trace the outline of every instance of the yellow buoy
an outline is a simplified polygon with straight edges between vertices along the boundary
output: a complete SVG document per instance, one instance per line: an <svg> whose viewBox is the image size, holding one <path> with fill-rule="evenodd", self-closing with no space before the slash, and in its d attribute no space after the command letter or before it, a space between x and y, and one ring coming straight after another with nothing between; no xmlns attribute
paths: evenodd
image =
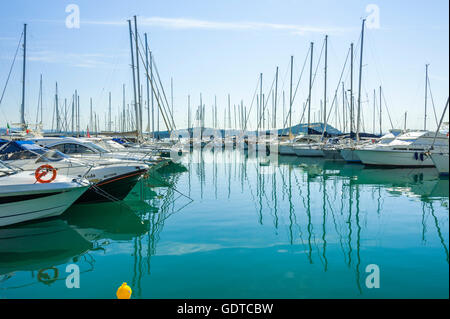
<svg viewBox="0 0 450 319"><path fill-rule="evenodd" d="M132 290L127 284L125 281L118 289L116 294L118 299L129 299L131 298Z"/></svg>

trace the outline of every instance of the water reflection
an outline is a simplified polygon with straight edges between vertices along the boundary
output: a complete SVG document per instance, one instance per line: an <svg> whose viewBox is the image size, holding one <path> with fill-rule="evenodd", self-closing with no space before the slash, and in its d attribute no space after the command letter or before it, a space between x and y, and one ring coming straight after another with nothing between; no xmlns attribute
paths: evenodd
<svg viewBox="0 0 450 319"><path fill-rule="evenodd" d="M237 149L233 151L214 150L194 151L183 156L179 165L164 169L139 182L124 202L74 206L60 218L26 225L0 229L0 291L37 283L37 273L43 269L57 268L62 281L66 263L77 263L84 272L109 271L96 262L104 257L119 256L116 261L133 290L133 297L223 297L222 290L234 292L226 296L255 297L255 292L270 290L280 293L262 297L305 297L314 284L303 284L301 293L294 276L302 277L304 281L321 282L324 296L329 296L327 289L341 292L346 296L367 296L365 267L371 263L393 263L384 252L398 251L413 262L423 255L423 266L431 273L443 263L448 267L448 211L449 181L439 177L435 169L373 169L315 158L280 157L272 158ZM289 268L292 274L286 279L274 270L283 271ZM267 249L276 250L276 256L268 257ZM406 266L397 260L396 270ZM414 273L404 274L406 283ZM246 281L253 276L257 278L253 283ZM198 289L199 295L190 294ZM315 297L323 296L316 291ZM219 267L212 265L217 260Z"/></svg>
<svg viewBox="0 0 450 319"><path fill-rule="evenodd" d="M64 271L56 267L67 263L80 261L79 258L94 248L92 243L86 239L64 221L60 219L56 219L10 227L0 228L0 277L1 289L12 289L37 284L38 282L49 285L53 283L57 280L65 280L58 275ZM27 279L23 279L18 282L11 282L14 276L16 271L26 271L29 276ZM85 260L88 264L91 260ZM87 268L91 268L89 264Z"/></svg>
<svg viewBox="0 0 450 319"><path fill-rule="evenodd" d="M240 192L245 192L253 204L256 215L255 222L262 227L270 223L273 227L275 236L281 236L280 227L287 226L287 242L291 245L300 245L304 247L304 254L310 266L319 262L324 273L337 266L334 251L331 262L328 255L329 244L337 244L342 252L343 259L348 268L354 272L355 285L359 294L364 294L365 265L370 264L371 260L365 259L362 251L367 249L367 243L382 245L384 228L399 228L398 237L416 236L401 229L401 215L405 214L404 219L411 231L413 226L409 225L416 214L421 210L421 217L415 227L422 229L416 238L421 238L423 245L435 246L436 238L442 247L443 257L448 265L448 207L449 185L448 179L440 178L435 168L415 169L392 169L368 168L363 165L348 164L316 158L304 158L281 156L274 160L237 150L233 152L205 151L189 155L202 157L194 174L202 186L200 197L204 199L205 176L213 174L214 199L218 198L218 187L224 197L231 198ZM222 182L217 185L216 169L223 169ZM395 205L396 198L409 205L411 210ZM400 224L382 225L384 218ZM285 213L287 222L283 225L280 221ZM432 245L426 242L426 236L432 237ZM439 206L439 216L435 214L434 206ZM413 244L404 243L406 247Z"/></svg>
<svg viewBox="0 0 450 319"><path fill-rule="evenodd" d="M156 252L156 247L166 219L184 207L177 207L177 194L174 186L177 182L177 175L186 170L183 166L176 165L158 173L154 172L147 178L140 181L124 202L116 202L74 205L60 217L3 228L0 228L0 291L4 291L32 286L40 283L51 285L66 278L65 265L72 263L78 264L82 273L94 271L96 260L100 255L94 253L109 254L116 248L108 248L115 243L132 242L132 253L134 257L132 283L130 284L138 297L142 294L141 281L144 273L150 274L150 259Z"/></svg>

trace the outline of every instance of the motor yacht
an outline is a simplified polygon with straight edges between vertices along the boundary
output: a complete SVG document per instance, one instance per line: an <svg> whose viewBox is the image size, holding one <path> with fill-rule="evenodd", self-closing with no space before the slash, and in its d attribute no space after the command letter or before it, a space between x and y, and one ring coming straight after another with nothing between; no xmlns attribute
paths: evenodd
<svg viewBox="0 0 450 319"><path fill-rule="evenodd" d="M30 171L21 171L11 168L0 161L0 227L24 222L32 220L51 217L60 215L85 193L90 188L90 183L84 179L76 179L56 173L56 170L52 170L52 177L48 180L43 180L43 175L51 175L43 169L41 173Z"/></svg>
<svg viewBox="0 0 450 319"><path fill-rule="evenodd" d="M78 178L85 178L92 183L92 187L76 201L77 203L86 202L100 202L112 200L121 200L125 198L141 177L149 169L148 165L139 162L119 160L111 161L104 163L89 163L80 159L74 159L56 150L49 150L33 143L30 141L12 141L0 146L0 159L11 166L27 170L33 170L40 165L44 163L49 164L61 173L66 176Z"/></svg>
<svg viewBox="0 0 450 319"><path fill-rule="evenodd" d="M405 167L431 167L435 166L430 156L427 152L430 148L436 135L436 139L434 144L434 148L437 152L441 149L448 151L448 138L445 134L428 131L411 131L400 135L388 143L379 143L365 146L355 149L356 155L360 158L362 163L366 165Z"/></svg>
<svg viewBox="0 0 450 319"><path fill-rule="evenodd" d="M161 158L155 159L151 153L136 153L111 151L92 141L78 138L43 138L41 139L32 139L32 141L39 145L50 149L54 149L59 151L74 158L86 160L93 162L107 164L119 160L134 161L146 164L152 169L156 169L167 164L169 161Z"/></svg>
<svg viewBox="0 0 450 319"><path fill-rule="evenodd" d="M377 143L377 145L384 145L389 143L393 141L399 134L406 132L398 129L393 129L389 131L390 132L377 139L363 139L358 142L353 140L347 140L345 144L341 142L340 147L340 151L339 149L340 154L345 161L349 163L361 163L361 159L358 156L356 150L363 148L372 144Z"/></svg>

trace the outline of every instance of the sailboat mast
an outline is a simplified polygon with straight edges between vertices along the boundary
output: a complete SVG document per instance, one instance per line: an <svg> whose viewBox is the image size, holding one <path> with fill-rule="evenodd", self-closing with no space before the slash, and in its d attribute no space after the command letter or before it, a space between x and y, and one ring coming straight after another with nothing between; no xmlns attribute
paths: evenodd
<svg viewBox="0 0 450 319"><path fill-rule="evenodd" d="M406 131L407 123L407 112L405 112L404 121L404 131Z"/></svg>
<svg viewBox="0 0 450 319"><path fill-rule="evenodd" d="M148 133L150 130L150 100L149 95L150 97L149 84L149 78L150 77L146 76L146 80L147 106L147 111L148 129ZM146 73L148 76L149 72L149 61L148 44L147 33L144 33L145 41L145 46L146 66Z"/></svg>
<svg viewBox="0 0 450 319"><path fill-rule="evenodd" d="M261 120L263 116L263 97L262 89L263 73L260 73L260 89L259 106L259 115L257 125L257 132L259 132L260 128Z"/></svg>
<svg viewBox="0 0 450 319"><path fill-rule="evenodd" d="M323 111L324 121L323 136L326 132L327 118L327 73L327 51L328 35L325 35L325 58L324 77L324 94Z"/></svg>
<svg viewBox="0 0 450 319"><path fill-rule="evenodd" d="M360 135L359 137L360 131L361 103L361 90L362 70L363 50L364 34L364 30L365 20L364 18L362 22L361 43L360 56L359 77L358 97L357 126L357 138L358 142L360 139Z"/></svg>
<svg viewBox="0 0 450 319"><path fill-rule="evenodd" d="M58 86L56 81L55 96L55 101L56 119L56 131L59 132L60 132L60 119L58 103Z"/></svg>
<svg viewBox="0 0 450 319"><path fill-rule="evenodd" d="M231 120L231 113L230 98L230 94L228 94L228 128L230 131L232 127Z"/></svg>
<svg viewBox="0 0 450 319"><path fill-rule="evenodd" d="M292 134L292 91L293 73L293 56L291 56L291 60L290 75L290 87L289 106L289 135L291 138Z"/></svg>
<svg viewBox="0 0 450 319"><path fill-rule="evenodd" d="M375 120L376 112L376 91L374 88L373 93L373 134L375 134L375 124L376 118Z"/></svg>
<svg viewBox="0 0 450 319"><path fill-rule="evenodd" d="M217 98L215 94L214 110L214 128L217 129Z"/></svg>
<svg viewBox="0 0 450 319"><path fill-rule="evenodd" d="M276 121L277 101L278 79L278 72L279 68L277 65L276 71L276 75L275 90L274 101L273 118L273 127L275 130L276 126Z"/></svg>
<svg viewBox="0 0 450 319"><path fill-rule="evenodd" d="M126 130L126 111L125 94L125 84L123 84L123 88L122 92L123 96L123 104L122 106L123 110L122 127L122 131L125 132Z"/></svg>
<svg viewBox="0 0 450 319"><path fill-rule="evenodd" d="M135 112L137 115L137 105L136 86L135 74L134 61L134 54L132 36L132 31L131 20L128 20L129 28L130 42L131 62L132 73L133 81L133 90L134 100Z"/></svg>
<svg viewBox="0 0 450 319"><path fill-rule="evenodd" d="M313 59L313 48L314 44L315 43L311 42L310 55L311 53L310 60L310 68L309 85L308 104L308 117L307 134L309 134L310 128L310 123L311 117L310 119L311 103L311 93L312 85Z"/></svg>
<svg viewBox="0 0 450 319"><path fill-rule="evenodd" d="M174 116L173 110L174 112L173 105L173 79L171 76L171 106L172 122L173 120L173 114Z"/></svg>
<svg viewBox="0 0 450 319"><path fill-rule="evenodd" d="M190 95L188 95L188 126L187 124L188 135L190 138L190 134L189 130L191 127L191 118L190 103Z"/></svg>
<svg viewBox="0 0 450 319"><path fill-rule="evenodd" d="M428 80L428 68L429 64L425 64L426 68L425 85L425 102L424 107L425 105L424 116L424 130L426 130L427 122L427 96L428 86L427 88Z"/></svg>
<svg viewBox="0 0 450 319"><path fill-rule="evenodd" d="M151 94L151 98L152 116L152 136L154 139L155 133L155 128L154 123L155 125L154 112L154 100L153 81L153 62L152 51L149 52L150 60L150 74L151 78L150 79L150 83L152 87Z"/></svg>
<svg viewBox="0 0 450 319"><path fill-rule="evenodd" d="M342 82L342 132L345 133L346 127L346 120L345 115L346 117L345 110L345 93L344 82Z"/></svg>
<svg viewBox="0 0 450 319"><path fill-rule="evenodd" d="M136 120L138 131L138 135L140 139L142 132L142 113L141 92L140 82L139 63L139 52L138 41L137 22L137 18L138 17L134 16L135 38L136 60L137 85L137 109Z"/></svg>
<svg viewBox="0 0 450 319"><path fill-rule="evenodd" d="M23 48L23 65L22 84L22 95L21 114L21 123L24 127L25 125L25 118L24 114L25 106L25 88L26 60L26 30L27 24L24 24L24 29L23 33L24 37Z"/></svg>
<svg viewBox="0 0 450 319"><path fill-rule="evenodd" d="M354 51L354 45L355 44L351 43L350 50L350 98L350 136L353 132L354 128L354 114L353 95L353 71Z"/></svg>
<svg viewBox="0 0 450 319"><path fill-rule="evenodd" d="M36 119L36 124L40 123L41 125L42 123L42 118L43 120L42 111L42 74L40 74L40 79L39 92L38 103ZM40 117L40 121L39 119Z"/></svg>
<svg viewBox="0 0 450 319"><path fill-rule="evenodd" d="M379 98L380 116L379 123L380 121L380 135L382 135L382 99L381 101L382 95L381 86L379 86Z"/></svg>
<svg viewBox="0 0 450 319"><path fill-rule="evenodd" d="M92 98L90 98L90 109L89 124L89 128L91 132L92 130Z"/></svg>
<svg viewBox="0 0 450 319"><path fill-rule="evenodd" d="M108 116L108 131L111 132L112 130L112 126L111 109L111 92L109 92L109 99Z"/></svg>

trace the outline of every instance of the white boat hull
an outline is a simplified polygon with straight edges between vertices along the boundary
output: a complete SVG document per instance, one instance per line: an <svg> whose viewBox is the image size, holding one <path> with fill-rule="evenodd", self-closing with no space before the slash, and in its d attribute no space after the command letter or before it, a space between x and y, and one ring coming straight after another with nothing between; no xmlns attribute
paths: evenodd
<svg viewBox="0 0 450 319"><path fill-rule="evenodd" d="M63 191L54 195L46 196L39 198L32 199L3 204L0 204L0 227L19 223L27 221L51 217L61 215L66 210L89 188L86 186Z"/></svg>
<svg viewBox="0 0 450 319"><path fill-rule="evenodd" d="M34 174L29 172L24 171L10 175L0 177L0 227L32 220L51 217L60 215L76 201L83 193L87 191L90 185L87 181L77 181L62 175L57 175L56 179L50 183L37 183Z"/></svg>
<svg viewBox="0 0 450 319"><path fill-rule="evenodd" d="M436 168L441 175L449 175L449 153L432 153L431 156L432 160L435 165Z"/></svg>
<svg viewBox="0 0 450 319"><path fill-rule="evenodd" d="M407 151L401 150L402 151L390 150L355 150L355 152L360 159L363 164L368 165L380 166L395 167L433 167L434 164L430 157L422 152ZM423 160L420 159L420 153L424 154L423 156ZM418 153L418 159L415 158L415 153Z"/></svg>

